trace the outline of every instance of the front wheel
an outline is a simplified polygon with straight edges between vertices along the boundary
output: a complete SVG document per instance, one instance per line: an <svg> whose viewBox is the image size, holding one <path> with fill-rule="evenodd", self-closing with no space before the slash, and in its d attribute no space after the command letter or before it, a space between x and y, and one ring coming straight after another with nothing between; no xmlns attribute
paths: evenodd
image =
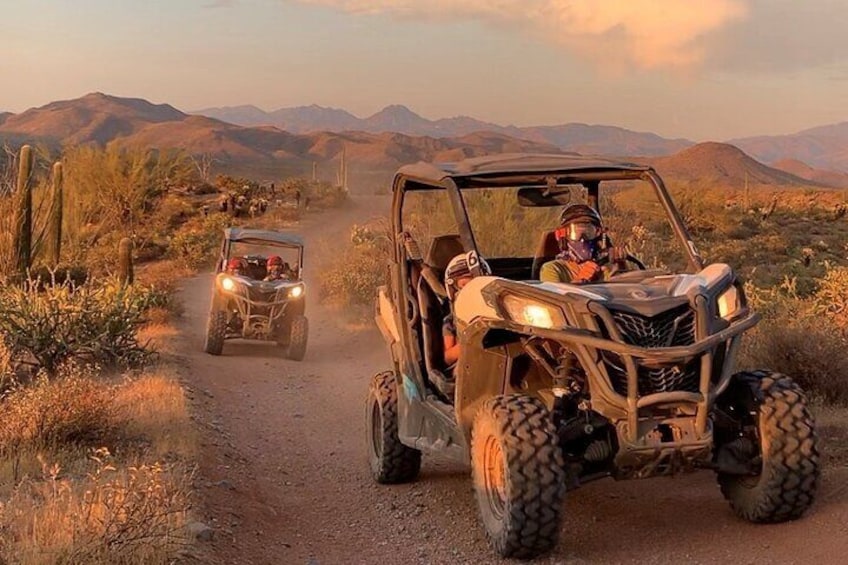
<svg viewBox="0 0 848 565"><path fill-rule="evenodd" d="M308 335L308 319L302 315L298 315L292 320L291 325L288 344L288 357L293 360L300 361L305 357Z"/></svg>
<svg viewBox="0 0 848 565"><path fill-rule="evenodd" d="M716 436L720 443L717 453L719 458L731 454L734 460L743 464L743 468L736 473L719 472L718 479L721 491L739 517L755 523L776 523L799 518L813 503L820 476L820 464L814 420L808 409L806 397L800 387L789 377L768 371L735 373L728 388L717 401L716 408L720 417L717 421Z"/></svg>
<svg viewBox="0 0 848 565"><path fill-rule="evenodd" d="M550 413L541 401L531 397L514 395L495 397L487 401L476 415L472 430L471 453L472 474L477 503L489 542L498 553L505 557L531 558L548 551L556 545L561 525L561 514L565 492L565 476L563 459Z"/></svg>
<svg viewBox="0 0 848 565"><path fill-rule="evenodd" d="M209 315L207 326L207 330L204 349L206 353L213 355L221 355L226 335L228 322L226 312L214 308Z"/></svg>
<svg viewBox="0 0 848 565"><path fill-rule="evenodd" d="M384 484L406 483L413 480L419 473L421 462L421 452L407 446L400 441L398 434L398 402L397 381L393 372L388 371L375 375L371 380L366 401L366 422L367 446L370 469L376 482Z"/></svg>

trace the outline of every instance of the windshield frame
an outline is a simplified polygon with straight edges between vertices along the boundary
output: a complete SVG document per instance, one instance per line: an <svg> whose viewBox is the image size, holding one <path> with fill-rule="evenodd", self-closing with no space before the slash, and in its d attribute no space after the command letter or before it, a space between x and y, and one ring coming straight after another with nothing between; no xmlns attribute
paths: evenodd
<svg viewBox="0 0 848 565"><path fill-rule="evenodd" d="M703 269L704 261L673 202L660 176L651 167L631 168L599 167L600 168L569 171L514 171L480 175L456 176L446 175L436 183L429 179L410 177L399 173L394 180L394 205L393 222L396 228L395 233L400 233L404 230L402 218L404 197L408 185L411 190L446 190L453 210L461 240L465 249L479 252L467 211L465 199L462 192L478 188L499 189L514 189L519 186L531 186L564 188L568 185L582 185L587 188L589 204L598 209L599 204L600 184L604 181L636 180L646 182L652 187L655 196L663 209L678 243L682 245L690 271L694 273ZM401 254L397 244L394 250L396 261Z"/></svg>

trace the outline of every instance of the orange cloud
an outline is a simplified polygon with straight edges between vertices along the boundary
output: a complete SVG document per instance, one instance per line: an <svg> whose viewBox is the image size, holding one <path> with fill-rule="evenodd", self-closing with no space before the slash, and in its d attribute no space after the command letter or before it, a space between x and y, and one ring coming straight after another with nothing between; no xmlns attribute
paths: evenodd
<svg viewBox="0 0 848 565"><path fill-rule="evenodd" d="M748 15L747 0L427 0L295 0L301 3L332 7L356 14L387 14L401 17L428 20L475 19L502 25L511 25L533 33L541 32L547 39L563 45L601 64L632 64L642 68L685 68L697 65L705 56L702 37Z"/></svg>

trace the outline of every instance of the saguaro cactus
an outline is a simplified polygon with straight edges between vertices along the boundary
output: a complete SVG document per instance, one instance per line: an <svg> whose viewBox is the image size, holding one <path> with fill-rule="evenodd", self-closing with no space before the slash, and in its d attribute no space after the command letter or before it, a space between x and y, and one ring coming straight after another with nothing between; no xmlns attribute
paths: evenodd
<svg viewBox="0 0 848 565"><path fill-rule="evenodd" d="M132 254L133 246L132 240L126 236L119 242L119 280L122 285L129 285L133 283L134 277Z"/></svg>
<svg viewBox="0 0 848 565"><path fill-rule="evenodd" d="M60 263L62 236L63 208L63 171L61 162L57 162L53 164L52 183L52 202L49 229L49 265L54 268Z"/></svg>
<svg viewBox="0 0 848 565"><path fill-rule="evenodd" d="M14 263L19 273L25 274L31 265L32 255L32 198L31 177L33 165L32 149L29 145L25 145L20 148L19 159L19 167L16 190L17 203L14 244Z"/></svg>

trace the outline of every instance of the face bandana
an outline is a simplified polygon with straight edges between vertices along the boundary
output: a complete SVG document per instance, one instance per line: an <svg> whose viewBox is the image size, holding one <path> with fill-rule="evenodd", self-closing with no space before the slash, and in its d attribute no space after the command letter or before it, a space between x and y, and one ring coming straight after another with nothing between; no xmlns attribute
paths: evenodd
<svg viewBox="0 0 848 565"><path fill-rule="evenodd" d="M589 222L581 222L577 221L565 226L561 227L556 230L556 235L563 247L559 258L574 261L578 263L582 263L593 259L597 251L599 231L598 227Z"/></svg>
<svg viewBox="0 0 848 565"><path fill-rule="evenodd" d="M562 253L563 257L581 263L591 260L594 258L596 250L596 240L584 240L582 239L577 241L567 241L566 249Z"/></svg>

